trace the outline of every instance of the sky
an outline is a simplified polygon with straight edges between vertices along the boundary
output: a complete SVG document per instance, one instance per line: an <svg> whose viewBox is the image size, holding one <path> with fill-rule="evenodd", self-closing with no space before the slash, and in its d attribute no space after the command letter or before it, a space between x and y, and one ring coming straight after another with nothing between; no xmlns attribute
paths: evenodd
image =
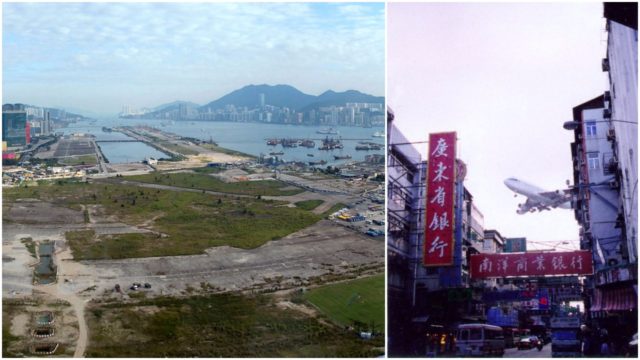
<svg viewBox="0 0 640 360"><path fill-rule="evenodd" d="M68 110L81 109L97 113L116 114L126 104L135 108L152 107L178 99L204 104L249 84L289 84L310 95L318 95L327 90L342 91L353 89L377 96L384 96L384 3L229 3L223 4L199 3L2 3L3 55L3 103L22 103L45 106L64 106Z"/></svg>
<svg viewBox="0 0 640 360"><path fill-rule="evenodd" d="M506 178L515 177L548 190L565 189L567 180L573 181L570 146L574 133L563 129L562 124L572 118L572 108L602 94L608 87L606 73L602 72L600 63L606 52L606 35L601 3L556 3L462 4L448 3L406 4L390 3L388 9L387 105L394 111L396 125L411 142L427 141L429 132L458 131L458 157L467 164L466 186L484 217L485 229L496 229L505 237L527 237L529 249L549 249L566 250L579 249L577 224L572 210L558 209L541 213L516 214L517 205L527 200L521 196L516 197L503 183ZM426 144L418 144L417 148L426 160Z"/></svg>

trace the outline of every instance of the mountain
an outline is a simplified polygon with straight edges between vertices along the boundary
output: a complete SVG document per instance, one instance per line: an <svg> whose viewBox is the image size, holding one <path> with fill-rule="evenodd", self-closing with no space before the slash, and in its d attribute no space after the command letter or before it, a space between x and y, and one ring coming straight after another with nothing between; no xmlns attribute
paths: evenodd
<svg viewBox="0 0 640 360"><path fill-rule="evenodd" d="M237 107L245 107L254 108L260 106L260 95L264 94L266 104L279 107L287 107L296 110L305 106L313 102L316 97L311 95L305 94L293 87L288 85L278 85L272 86L264 84L262 85L249 85L234 91L224 96L201 107L201 111L213 110L223 108L227 105L233 105Z"/></svg>
<svg viewBox="0 0 640 360"><path fill-rule="evenodd" d="M158 111L164 111L176 109L182 104L188 106L198 108L196 107L200 107L200 105L192 102L186 101L182 101L178 100L170 103L164 104L157 106L150 110L153 112Z"/></svg>
<svg viewBox="0 0 640 360"><path fill-rule="evenodd" d="M178 113L180 106L185 105L189 108L187 118L199 113L207 113L224 108L229 105L237 107L245 107L251 109L260 108L262 96L264 96L264 104L281 108L286 107L298 112L305 112L322 106L343 105L349 102L372 103L384 104L384 97L378 97L365 94L355 90L340 92L329 90L318 96L306 94L289 85L249 85L225 95L218 99L201 106L191 102L177 101L155 107L152 111L142 115L133 115L129 117L139 117L165 119L170 118Z"/></svg>
<svg viewBox="0 0 640 360"><path fill-rule="evenodd" d="M335 92L331 90L328 90L316 98L316 101L298 110L304 112L308 111L314 108L334 105L336 106L343 105L350 102L353 103L357 102L360 103L384 103L384 97L377 97L359 92L355 90L349 90L342 92Z"/></svg>

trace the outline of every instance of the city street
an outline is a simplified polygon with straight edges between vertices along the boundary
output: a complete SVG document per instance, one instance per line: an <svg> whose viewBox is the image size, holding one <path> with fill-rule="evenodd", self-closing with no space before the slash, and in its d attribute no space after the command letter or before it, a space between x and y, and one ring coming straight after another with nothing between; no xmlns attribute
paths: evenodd
<svg viewBox="0 0 640 360"><path fill-rule="evenodd" d="M551 358L551 344L549 343L543 347L540 351L535 348L527 350L519 350L515 348L506 349L503 357L506 358Z"/></svg>

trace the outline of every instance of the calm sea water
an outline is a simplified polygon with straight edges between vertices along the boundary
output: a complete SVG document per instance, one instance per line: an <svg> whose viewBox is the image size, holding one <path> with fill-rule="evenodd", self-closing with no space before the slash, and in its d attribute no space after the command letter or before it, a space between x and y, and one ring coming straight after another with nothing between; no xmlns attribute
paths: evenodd
<svg viewBox="0 0 640 360"><path fill-rule="evenodd" d="M362 161L366 155L375 153L383 154L383 150L373 151L356 151L355 148L359 141L365 141L384 144L384 138L371 136L376 132L383 132L385 128L379 127L370 128L352 127L336 127L338 135L319 135L317 131L326 129L326 126L302 126L275 124L223 122L179 121L170 123L157 120L141 120L105 119L91 122L79 122L61 130L66 134L79 132L94 134L98 140L105 140L126 139L125 135L115 132L103 132L102 127L146 125L151 126L180 135L207 140L213 140L223 147L257 156L261 154L267 155L271 152L285 152L278 156L286 161L300 161L304 162L326 160L328 165L334 165L350 161ZM147 156L160 157L166 156L153 148L143 143L100 143L101 147L106 157L113 163L141 161ZM265 141L269 138L304 138L314 139L316 148L284 148L280 145L274 146L268 146ZM340 150L324 151L318 150L322 139L327 136L334 137L341 137L344 148ZM351 160L335 160L334 155L342 156L351 155Z"/></svg>

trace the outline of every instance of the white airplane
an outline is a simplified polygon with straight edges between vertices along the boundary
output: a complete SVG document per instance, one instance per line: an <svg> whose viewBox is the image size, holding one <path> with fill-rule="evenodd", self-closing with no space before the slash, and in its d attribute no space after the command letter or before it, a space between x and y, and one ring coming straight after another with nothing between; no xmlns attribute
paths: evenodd
<svg viewBox="0 0 640 360"><path fill-rule="evenodd" d="M515 178L509 178L504 180L504 184L510 189L515 192L514 197L518 194L528 197L527 198L526 202L518 205L517 214L523 214L529 212L548 210L552 208L558 208L571 209L571 197L570 190L558 190L548 192L542 189Z"/></svg>

